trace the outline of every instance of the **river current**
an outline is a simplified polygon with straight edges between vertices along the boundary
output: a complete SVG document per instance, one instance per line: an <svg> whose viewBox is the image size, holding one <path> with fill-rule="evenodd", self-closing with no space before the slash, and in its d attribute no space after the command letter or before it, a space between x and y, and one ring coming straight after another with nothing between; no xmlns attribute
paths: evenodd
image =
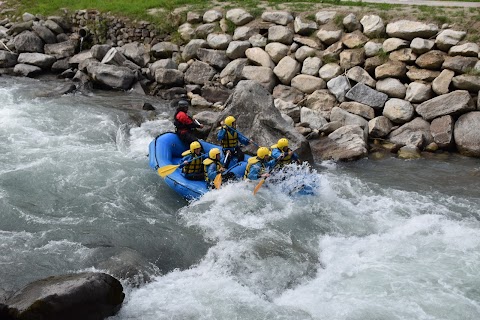
<svg viewBox="0 0 480 320"><path fill-rule="evenodd" d="M305 179L315 181L315 195L292 197L272 187L265 187L254 197L251 184L240 182L209 193L196 202L188 203L167 187L160 177L148 167L148 144L158 134L172 130L172 108L168 102L137 96L132 93L95 92L47 98L40 95L53 89L59 82L0 77L0 298L5 297L30 282L53 275L84 271L104 271L98 261L121 252L134 252L147 271L150 283L123 281L126 297L121 311L110 319L320 319L343 320L377 319L480 320L480 160L449 154L409 161L392 158L344 163L324 162L315 164L313 173ZM140 114L124 107L145 100L153 104L159 112L156 118L136 124Z"/></svg>

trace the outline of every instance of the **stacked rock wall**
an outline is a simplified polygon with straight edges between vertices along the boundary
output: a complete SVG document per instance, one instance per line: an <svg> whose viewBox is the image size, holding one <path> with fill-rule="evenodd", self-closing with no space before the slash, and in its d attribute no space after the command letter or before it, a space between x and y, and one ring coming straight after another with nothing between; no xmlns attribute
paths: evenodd
<svg viewBox="0 0 480 320"><path fill-rule="evenodd" d="M322 142L312 141L323 158L347 159L363 157L367 154L368 139L386 140L395 144L394 151L402 147L415 153L425 149L433 151L437 149L456 150L471 156L480 156L480 114L478 107L480 84L479 44L465 41L466 32L416 21L399 20L388 23L376 15L357 16L352 14L342 17L334 11L318 11L310 20L304 15L281 11L265 11L258 20L242 8L225 11L209 10L202 14L192 12L186 13L186 22L178 27L178 34L183 40L182 44L159 40L152 26L147 24L134 28L128 27L122 21L91 11L78 11L72 16L73 34L65 36L58 18L38 21L31 19L21 23L5 24L2 40L12 52L0 51L0 68L13 68L16 74L29 76L41 71L63 72L64 76L108 88L125 89L136 88L169 100L188 92L194 106L207 107L222 104L239 81L245 79L257 81L272 93L276 107L297 130L311 140L328 135ZM89 26L93 19L106 30L105 42L72 57L72 40L77 51L79 47L77 29ZM344 155L325 146L355 150ZM356 141L355 145L344 144L345 141Z"/></svg>

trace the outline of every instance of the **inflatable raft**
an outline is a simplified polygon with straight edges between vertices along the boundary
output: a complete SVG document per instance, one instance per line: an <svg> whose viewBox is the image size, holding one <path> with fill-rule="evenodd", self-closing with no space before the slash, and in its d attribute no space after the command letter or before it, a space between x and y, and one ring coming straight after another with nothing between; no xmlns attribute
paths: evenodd
<svg viewBox="0 0 480 320"><path fill-rule="evenodd" d="M171 165L178 165L180 161L182 152L190 149L178 137L174 132L167 132L155 138L149 145L149 164L152 169L156 170L164 166ZM165 177L166 184L187 200L196 199L200 197L209 190L205 181L197 181L186 179L182 173L181 169L177 169L171 174ZM247 161L237 162L234 157L230 162L227 172L233 172L238 179L243 179ZM202 153L207 154L213 148L218 148L222 150L221 146L209 143L203 140L199 140L203 150ZM245 155L245 161L251 156ZM221 156L223 159L223 152Z"/></svg>

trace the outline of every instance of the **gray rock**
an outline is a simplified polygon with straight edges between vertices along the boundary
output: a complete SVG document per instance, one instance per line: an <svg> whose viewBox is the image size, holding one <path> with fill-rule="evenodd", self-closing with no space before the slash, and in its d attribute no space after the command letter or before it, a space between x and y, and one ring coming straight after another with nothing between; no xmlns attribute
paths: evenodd
<svg viewBox="0 0 480 320"><path fill-rule="evenodd" d="M104 64L96 62L91 62L93 63L88 64L87 69L89 75L93 81L101 85L116 89L128 90L131 86L136 78L135 72L132 70L126 67Z"/></svg>
<svg viewBox="0 0 480 320"><path fill-rule="evenodd" d="M179 52L179 48L178 45L171 42L160 42L156 44L151 48L151 52L155 58L163 59L172 57L173 53L178 52Z"/></svg>
<svg viewBox="0 0 480 320"><path fill-rule="evenodd" d="M341 102L345 101L345 96L346 94L351 88L350 82L348 81L347 77L343 76L339 76L332 79L327 82L327 86L330 92L335 95L337 101ZM317 88L320 89L324 89L322 88Z"/></svg>
<svg viewBox="0 0 480 320"><path fill-rule="evenodd" d="M51 69L52 72L62 72L62 73L61 77L66 78L71 78L73 77L75 73L73 71L70 67L69 60L69 58L65 58L56 61L52 64ZM67 72L63 73L65 71L69 71L67 70L71 70L71 72Z"/></svg>
<svg viewBox="0 0 480 320"><path fill-rule="evenodd" d="M376 82L365 70L358 66L356 66L348 70L347 75L348 78L356 82L362 83L367 85L373 88L374 87L376 86Z"/></svg>
<svg viewBox="0 0 480 320"><path fill-rule="evenodd" d="M393 122L393 123L400 124L406 123L412 119L415 112L413 105L409 102L401 99L393 98L387 101L383 110L383 115Z"/></svg>
<svg viewBox="0 0 480 320"><path fill-rule="evenodd" d="M450 56L454 56L458 55L465 56L474 57L478 57L480 49L478 44L469 42L470 43L464 43L464 44L451 47L448 52Z"/></svg>
<svg viewBox="0 0 480 320"><path fill-rule="evenodd" d="M46 44L44 47L46 55L47 54L54 56L55 58L60 59L73 56L75 54L76 44L71 41L67 41L58 43L50 44Z"/></svg>
<svg viewBox="0 0 480 320"><path fill-rule="evenodd" d="M219 70L221 70L227 66L230 61L230 60L227 56L225 51L221 50L208 49L204 48L200 48L198 49L197 50L197 55L200 60L210 65Z"/></svg>
<svg viewBox="0 0 480 320"><path fill-rule="evenodd" d="M374 138L382 138L386 136L391 132L392 126L393 126L391 122L388 118L383 116L379 116L370 120L368 123L368 131L369 137Z"/></svg>
<svg viewBox="0 0 480 320"><path fill-rule="evenodd" d="M150 55L146 48L144 44L136 42L130 42L132 43L128 43L121 47L122 51L121 51L123 55L132 61L136 64L141 67L145 67L150 61Z"/></svg>
<svg viewBox="0 0 480 320"><path fill-rule="evenodd" d="M23 63L39 67L43 69L47 69L51 67L56 60L55 57L48 55L40 53L21 53L18 57L18 63Z"/></svg>
<svg viewBox="0 0 480 320"><path fill-rule="evenodd" d="M273 70L274 73L282 83L288 85L291 81L295 75L296 75L300 72L301 68L301 66L299 62L292 58L288 56L286 56L281 60Z"/></svg>
<svg viewBox="0 0 480 320"><path fill-rule="evenodd" d="M48 28L44 26L40 25L34 25L32 28L33 31L47 44L57 43L56 42L56 37L54 33Z"/></svg>
<svg viewBox="0 0 480 320"><path fill-rule="evenodd" d="M103 61L102 60L110 49L112 48L112 46L107 44L103 44L99 45L95 45L90 49L91 55L94 58L99 61Z"/></svg>
<svg viewBox="0 0 480 320"><path fill-rule="evenodd" d="M315 15L315 19L318 24L325 24L333 20L335 17L337 13L336 11L329 11L325 10L324 12L323 10L318 12Z"/></svg>
<svg viewBox="0 0 480 320"><path fill-rule="evenodd" d="M259 29L254 27L247 26L243 26L235 29L233 37L233 41L238 40L242 41L243 40L247 40L252 36L259 33Z"/></svg>
<svg viewBox="0 0 480 320"><path fill-rule="evenodd" d="M376 84L376 90L377 90L386 94L390 97L402 99L405 98L407 87L399 80L395 78L387 78L379 80Z"/></svg>
<svg viewBox="0 0 480 320"><path fill-rule="evenodd" d="M361 19L360 23L362 24L363 28L363 32L367 37L371 38L382 37L385 32L385 26L383 20L377 15L366 15Z"/></svg>
<svg viewBox="0 0 480 320"><path fill-rule="evenodd" d="M300 122L301 117L300 108L300 107L290 101L285 101L281 99L276 98L274 101L275 106L281 113L286 115L290 117L294 122Z"/></svg>
<svg viewBox="0 0 480 320"><path fill-rule="evenodd" d="M319 77L325 80L326 81L328 81L336 77L342 73L342 69L341 68L338 64L334 63L328 63L324 65L319 69Z"/></svg>
<svg viewBox="0 0 480 320"><path fill-rule="evenodd" d="M433 92L431 88L431 84L430 83L418 82L410 82L407 88L405 99L405 100L409 101L413 103L420 103L428 100L433 96Z"/></svg>
<svg viewBox="0 0 480 320"><path fill-rule="evenodd" d="M272 60L267 52L260 48L256 47L254 48L250 48L245 51L245 54L249 61L250 62L254 65L266 67L272 69L276 66Z"/></svg>
<svg viewBox="0 0 480 320"><path fill-rule="evenodd" d="M382 108L388 98L386 94L379 92L361 83L357 83L352 89L347 92L346 97L354 101L365 104L374 108Z"/></svg>
<svg viewBox="0 0 480 320"><path fill-rule="evenodd" d="M422 68L431 69L435 70L440 68L442 65L445 59L446 54L444 52L437 50L431 50L419 56L415 62L418 66Z"/></svg>
<svg viewBox="0 0 480 320"><path fill-rule="evenodd" d="M412 145L417 147L421 149L425 146L433 142L433 138L430 132L430 125L431 124L419 117L417 117L411 121L392 131L388 136L387 139L393 143L398 144L403 146L408 145Z"/></svg>
<svg viewBox="0 0 480 320"><path fill-rule="evenodd" d="M455 74L455 72L447 69L444 69L437 78L434 79L432 83L432 89L437 95L441 95L446 94L450 92L449 88L453 78Z"/></svg>
<svg viewBox="0 0 480 320"><path fill-rule="evenodd" d="M212 33L207 35L207 42L210 47L210 48L220 50L225 50L227 49L229 44L232 40L232 36L228 35L229 34L217 33Z"/></svg>
<svg viewBox="0 0 480 320"><path fill-rule="evenodd" d="M234 41L230 42L226 50L226 56L230 59L235 60L233 59L243 58L246 56L245 53L248 48L250 48L251 45L249 41Z"/></svg>
<svg viewBox="0 0 480 320"><path fill-rule="evenodd" d="M433 24L426 24L422 22L405 20L400 20L395 22L387 24L386 33L391 37L397 37L402 39L411 40L417 37L427 39L436 35L439 30L437 25Z"/></svg>
<svg viewBox="0 0 480 320"><path fill-rule="evenodd" d="M454 139L458 149L460 153L467 156L480 157L480 111L473 111L465 114L459 117L455 123L454 132Z"/></svg>
<svg viewBox="0 0 480 320"><path fill-rule="evenodd" d="M327 123L326 119L322 117L319 113L315 111L305 107L300 108L300 122L303 123L308 124L309 128L316 130L320 129L321 128L327 124Z"/></svg>
<svg viewBox="0 0 480 320"><path fill-rule="evenodd" d="M231 82L232 86L236 85L242 78L242 73L243 69L247 62L247 59L236 59L231 62L224 68L220 74L220 82L222 85L226 85Z"/></svg>
<svg viewBox="0 0 480 320"><path fill-rule="evenodd" d="M326 85L324 80L320 78L308 75L300 74L294 77L291 81L291 86L303 92L308 94L312 93L317 90L326 88Z"/></svg>
<svg viewBox="0 0 480 320"><path fill-rule="evenodd" d="M199 61L195 61L188 69L186 73L184 78L187 83L192 83L197 84L204 85L213 79L213 78L216 73L215 69L208 64L204 62Z"/></svg>
<svg viewBox="0 0 480 320"><path fill-rule="evenodd" d="M272 69L266 67L248 66L244 66L242 72L242 76L244 79L257 81L259 83L263 86L270 92L272 91L274 87L277 83L276 78L272 70Z"/></svg>
<svg viewBox="0 0 480 320"><path fill-rule="evenodd" d="M25 22L21 22L13 24L7 32L8 35L15 36L25 31L30 31L33 25L33 21L29 21Z"/></svg>
<svg viewBox="0 0 480 320"><path fill-rule="evenodd" d="M361 49L348 49L341 52L339 56L340 58L340 66L345 70L347 70L351 68L359 65L363 65L365 61L365 53L363 48L359 48Z"/></svg>
<svg viewBox="0 0 480 320"><path fill-rule="evenodd" d="M48 19L47 21L46 19L45 26L48 28L52 31L57 34L61 34L65 32L64 31L57 23L52 20Z"/></svg>
<svg viewBox="0 0 480 320"><path fill-rule="evenodd" d="M281 59L287 55L289 51L289 47L287 45L277 42L270 42L272 43L268 43L265 47L265 53L266 51L274 63L278 63Z"/></svg>
<svg viewBox="0 0 480 320"><path fill-rule="evenodd" d="M317 25L315 21L311 21L300 16L296 16L294 22L294 31L296 34L305 35L309 35L314 31L317 29Z"/></svg>
<svg viewBox="0 0 480 320"><path fill-rule="evenodd" d="M433 137L435 143L441 148L450 148L453 144L453 128L454 122L453 117L449 115L446 115L433 119L430 126L430 130Z"/></svg>
<svg viewBox="0 0 480 320"><path fill-rule="evenodd" d="M126 59L123 55L123 54L118 51L117 48L111 48L105 55L100 63L107 64L122 66L126 60Z"/></svg>
<svg viewBox="0 0 480 320"><path fill-rule="evenodd" d="M206 41L202 39L193 39L186 45L185 46L182 53L182 58L185 62L193 58L197 58L197 50L200 48L206 48L208 45Z"/></svg>
<svg viewBox="0 0 480 320"><path fill-rule="evenodd" d="M273 98L269 92L261 85L257 82L248 80L239 82L235 90L226 102L226 106L217 119L217 121L223 120L227 115L233 115L238 121L237 127L240 132L248 133L250 137L256 137L255 142L262 146L269 146L272 141L277 141L278 137L286 137L289 141L291 148L297 152L301 158L306 159L311 158L310 148L307 140L286 122L283 118L279 110L275 109ZM211 130L209 137L212 140L216 139L217 130ZM254 154L256 147L251 145L246 149Z"/></svg>
<svg viewBox="0 0 480 320"><path fill-rule="evenodd" d="M348 101L350 102L342 102L338 107L348 112L362 117L368 120L370 120L374 118L375 114L374 109L367 105L352 101Z"/></svg>
<svg viewBox="0 0 480 320"><path fill-rule="evenodd" d="M329 90L324 89L320 89L309 95L305 101L305 106L313 110L318 112L321 116L328 120L330 117L331 110L338 104L334 95L329 92Z"/></svg>
<svg viewBox="0 0 480 320"><path fill-rule="evenodd" d="M160 84L172 86L179 86L183 85L184 81L184 74L180 71L173 69L157 68L155 71L155 81Z"/></svg>
<svg viewBox="0 0 480 320"><path fill-rule="evenodd" d="M354 125L359 126L364 129L369 127L368 126L368 121L366 120L362 117L355 114L353 114L343 109L338 107L334 107L331 112L330 117L330 121L339 122L343 124L344 125Z"/></svg>
<svg viewBox="0 0 480 320"><path fill-rule="evenodd" d="M462 31L458 31L450 29L445 29L447 30L442 30L437 36L435 40L435 43L438 48L443 51L448 51L452 46L456 45L465 37L466 33L466 32Z"/></svg>
<svg viewBox="0 0 480 320"><path fill-rule="evenodd" d="M281 11L266 11L264 12L263 12L261 17L263 21L271 22L276 23L274 24L284 25L284 26L293 21L293 17L289 12Z"/></svg>
<svg viewBox="0 0 480 320"><path fill-rule="evenodd" d="M271 42L277 42L282 43L288 45L292 44L293 40L294 33L293 32L290 28L283 26L273 26L268 29L268 41Z"/></svg>
<svg viewBox="0 0 480 320"><path fill-rule="evenodd" d="M417 54L422 54L427 52L431 50L435 44L435 40L429 40L421 38L414 38L410 44L410 48L411 46L413 52Z"/></svg>
<svg viewBox="0 0 480 320"><path fill-rule="evenodd" d="M385 40L382 45L384 52L391 52L399 49L406 48L409 46L409 42L405 40L398 38L396 38L392 37Z"/></svg>
<svg viewBox="0 0 480 320"><path fill-rule="evenodd" d="M367 148L365 131L361 127L353 125L348 125L340 128L328 135L328 138L311 142L312 150L315 160L326 160L331 159L337 161L348 161L360 159L366 157L368 153Z"/></svg>
<svg viewBox="0 0 480 320"><path fill-rule="evenodd" d="M39 67L31 65L25 64L16 64L13 71L15 74L26 77L33 77L38 74L42 72L42 69Z"/></svg>
<svg viewBox="0 0 480 320"><path fill-rule="evenodd" d="M475 110L475 106L473 101L468 91L458 90L450 93L439 96L424 102L416 107L416 112L426 120L429 121L437 117L448 115L456 115L464 113Z"/></svg>
<svg viewBox="0 0 480 320"><path fill-rule="evenodd" d="M449 69L454 71L459 74L461 74L465 73L470 70L473 69L478 61L478 58L470 57L456 56L452 57L447 56L445 59L444 63L442 65L442 69Z"/></svg>
<svg viewBox="0 0 480 320"><path fill-rule="evenodd" d="M18 54L13 53L6 51L0 50L0 68L7 68L14 67L17 62L18 56Z"/></svg>
<svg viewBox="0 0 480 320"><path fill-rule="evenodd" d="M243 9L239 8L235 8L235 9L228 10L226 14L226 18L231 21L237 26L242 26L248 23L254 19L254 17L249 13Z"/></svg>
<svg viewBox="0 0 480 320"><path fill-rule="evenodd" d="M18 53L27 52L33 52L44 53L44 44L41 38L34 33L30 31L24 31L15 37L13 41L15 49Z"/></svg>
<svg viewBox="0 0 480 320"><path fill-rule="evenodd" d="M222 12L218 10L212 9L213 10L208 10L204 13L203 17L203 21L207 23L215 22L216 21L220 21L223 17L223 16Z"/></svg>
<svg viewBox="0 0 480 320"><path fill-rule="evenodd" d="M296 104L301 103L299 102L303 100L304 95L302 92L297 89L287 86L280 84L276 86L275 87L272 94L275 99L279 99Z"/></svg>
<svg viewBox="0 0 480 320"><path fill-rule="evenodd" d="M7 301L11 311L17 319L39 319L60 320L65 319L80 320L95 320L114 315L119 310L124 299L123 287L118 280L104 273L81 273L75 274L51 277L33 282L26 286Z"/></svg>
<svg viewBox="0 0 480 320"><path fill-rule="evenodd" d="M460 76L453 77L452 81L453 85L454 88L462 90L467 90L473 93L477 93L480 89L480 76L474 75L458 75Z"/></svg>

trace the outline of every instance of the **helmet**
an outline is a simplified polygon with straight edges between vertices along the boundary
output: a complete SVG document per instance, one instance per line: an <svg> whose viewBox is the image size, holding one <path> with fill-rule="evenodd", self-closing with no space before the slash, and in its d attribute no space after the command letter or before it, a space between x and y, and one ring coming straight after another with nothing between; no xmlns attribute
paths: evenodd
<svg viewBox="0 0 480 320"><path fill-rule="evenodd" d="M190 150L193 154L194 152L194 150L200 148L201 148L201 144L197 141L193 141L190 145Z"/></svg>
<svg viewBox="0 0 480 320"><path fill-rule="evenodd" d="M257 157L264 160L265 156L270 155L270 150L266 147L260 147L257 151Z"/></svg>
<svg viewBox="0 0 480 320"><path fill-rule="evenodd" d="M217 148L212 148L209 152L209 158L214 159L216 159L216 156L220 154L220 150Z"/></svg>
<svg viewBox="0 0 480 320"><path fill-rule="evenodd" d="M288 141L286 138L282 138L280 139L279 139L277 143L277 147L281 150L283 150L284 147L288 147L289 142Z"/></svg>
<svg viewBox="0 0 480 320"><path fill-rule="evenodd" d="M236 120L233 116L228 116L224 121L224 123L228 126L232 126L233 122L237 121Z"/></svg>
<svg viewBox="0 0 480 320"><path fill-rule="evenodd" d="M177 104L178 107L187 107L189 106L189 102L186 100L179 100Z"/></svg>

